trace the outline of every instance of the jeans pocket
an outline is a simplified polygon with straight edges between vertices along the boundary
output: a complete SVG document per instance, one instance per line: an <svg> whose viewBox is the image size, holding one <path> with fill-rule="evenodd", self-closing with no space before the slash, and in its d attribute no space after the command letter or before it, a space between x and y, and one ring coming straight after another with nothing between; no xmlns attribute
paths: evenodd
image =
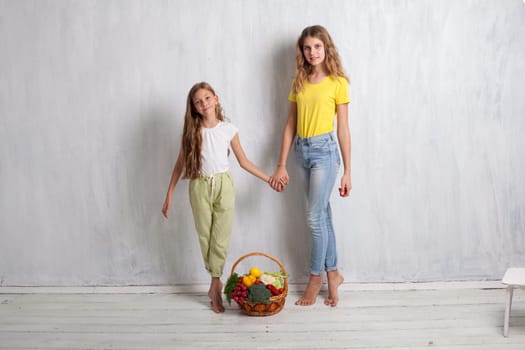
<svg viewBox="0 0 525 350"><path fill-rule="evenodd" d="M331 144L334 142L331 139L327 138L326 139L322 139L317 141L310 144L310 149L315 150L328 150L331 148Z"/></svg>

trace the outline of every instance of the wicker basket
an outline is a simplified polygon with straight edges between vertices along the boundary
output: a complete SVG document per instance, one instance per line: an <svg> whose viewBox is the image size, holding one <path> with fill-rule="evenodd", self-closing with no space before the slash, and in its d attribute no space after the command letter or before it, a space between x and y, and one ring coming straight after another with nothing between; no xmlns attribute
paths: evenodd
<svg viewBox="0 0 525 350"><path fill-rule="evenodd" d="M231 275L235 274L235 269L240 262L246 258L253 256L262 256L271 260L277 264L284 275L283 292L279 295L270 297L270 300L268 304L251 302L247 300L241 302L237 302L242 313L251 316L268 316L273 315L279 312L283 309L288 291L288 280L285 269L281 262L277 258L261 252L252 252L240 257L232 266Z"/></svg>

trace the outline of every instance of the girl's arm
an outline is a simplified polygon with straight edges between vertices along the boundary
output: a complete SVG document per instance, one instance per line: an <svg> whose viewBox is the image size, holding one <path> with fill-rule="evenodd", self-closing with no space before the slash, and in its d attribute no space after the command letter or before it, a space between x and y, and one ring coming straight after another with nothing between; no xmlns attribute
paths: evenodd
<svg viewBox="0 0 525 350"><path fill-rule="evenodd" d="M351 139L348 120L348 104L337 104L337 135L341 152L344 167L344 171L343 175L341 179L341 186L340 195L343 197L347 197L352 187L351 182Z"/></svg>
<svg viewBox="0 0 525 350"><path fill-rule="evenodd" d="M168 217L168 212L170 208L171 204L171 199L173 191L182 173L183 167L184 169L183 157L182 146L181 148L178 157L173 170L168 190L166 196L164 204L162 210L162 212L167 219Z"/></svg>
<svg viewBox="0 0 525 350"><path fill-rule="evenodd" d="M243 149L241 145L239 137L237 132L233 138L231 142L231 147L239 163L242 168L263 181L268 183L270 178L268 175L261 170L249 160L245 154Z"/></svg>
<svg viewBox="0 0 525 350"><path fill-rule="evenodd" d="M292 143L296 133L297 123L297 106L296 102L290 102L290 104L287 121L283 133L279 161L276 169L274 173L271 178L270 183L273 188L281 191L284 189L281 185L287 185L289 179L288 174L286 168L286 164L289 152L291 148Z"/></svg>

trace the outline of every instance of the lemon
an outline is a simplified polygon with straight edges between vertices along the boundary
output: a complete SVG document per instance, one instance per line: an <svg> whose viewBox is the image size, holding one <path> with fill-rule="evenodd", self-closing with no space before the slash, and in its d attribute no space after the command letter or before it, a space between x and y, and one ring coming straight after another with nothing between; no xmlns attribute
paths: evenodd
<svg viewBox="0 0 525 350"><path fill-rule="evenodd" d="M251 269L250 267L249 274L251 275L255 277L255 278L259 278L261 275L261 271L256 267L252 267Z"/></svg>

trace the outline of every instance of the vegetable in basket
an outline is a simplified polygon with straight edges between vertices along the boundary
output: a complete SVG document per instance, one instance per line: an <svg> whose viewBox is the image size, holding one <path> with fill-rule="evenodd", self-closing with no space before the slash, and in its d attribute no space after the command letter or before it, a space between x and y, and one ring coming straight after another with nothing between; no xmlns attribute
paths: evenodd
<svg viewBox="0 0 525 350"><path fill-rule="evenodd" d="M271 294L270 290L267 289L265 285L261 283L262 284L254 284L250 287L248 289L248 301L252 302L268 304L270 301Z"/></svg>
<svg viewBox="0 0 525 350"><path fill-rule="evenodd" d="M270 290L272 296L276 296L282 294L282 287L281 289L277 289L274 285L270 284L267 284L266 286L268 290Z"/></svg>
<svg viewBox="0 0 525 350"><path fill-rule="evenodd" d="M263 283L267 285L271 284L272 285L276 288L278 289L283 288L283 284L284 278L288 277L287 276L280 272L274 272L272 273L268 272L264 272L259 278Z"/></svg>
<svg viewBox="0 0 525 350"><path fill-rule="evenodd" d="M237 273L233 273L228 279L224 288L224 293L229 304L231 304L232 297L232 293L236 287L238 283L240 277Z"/></svg>

